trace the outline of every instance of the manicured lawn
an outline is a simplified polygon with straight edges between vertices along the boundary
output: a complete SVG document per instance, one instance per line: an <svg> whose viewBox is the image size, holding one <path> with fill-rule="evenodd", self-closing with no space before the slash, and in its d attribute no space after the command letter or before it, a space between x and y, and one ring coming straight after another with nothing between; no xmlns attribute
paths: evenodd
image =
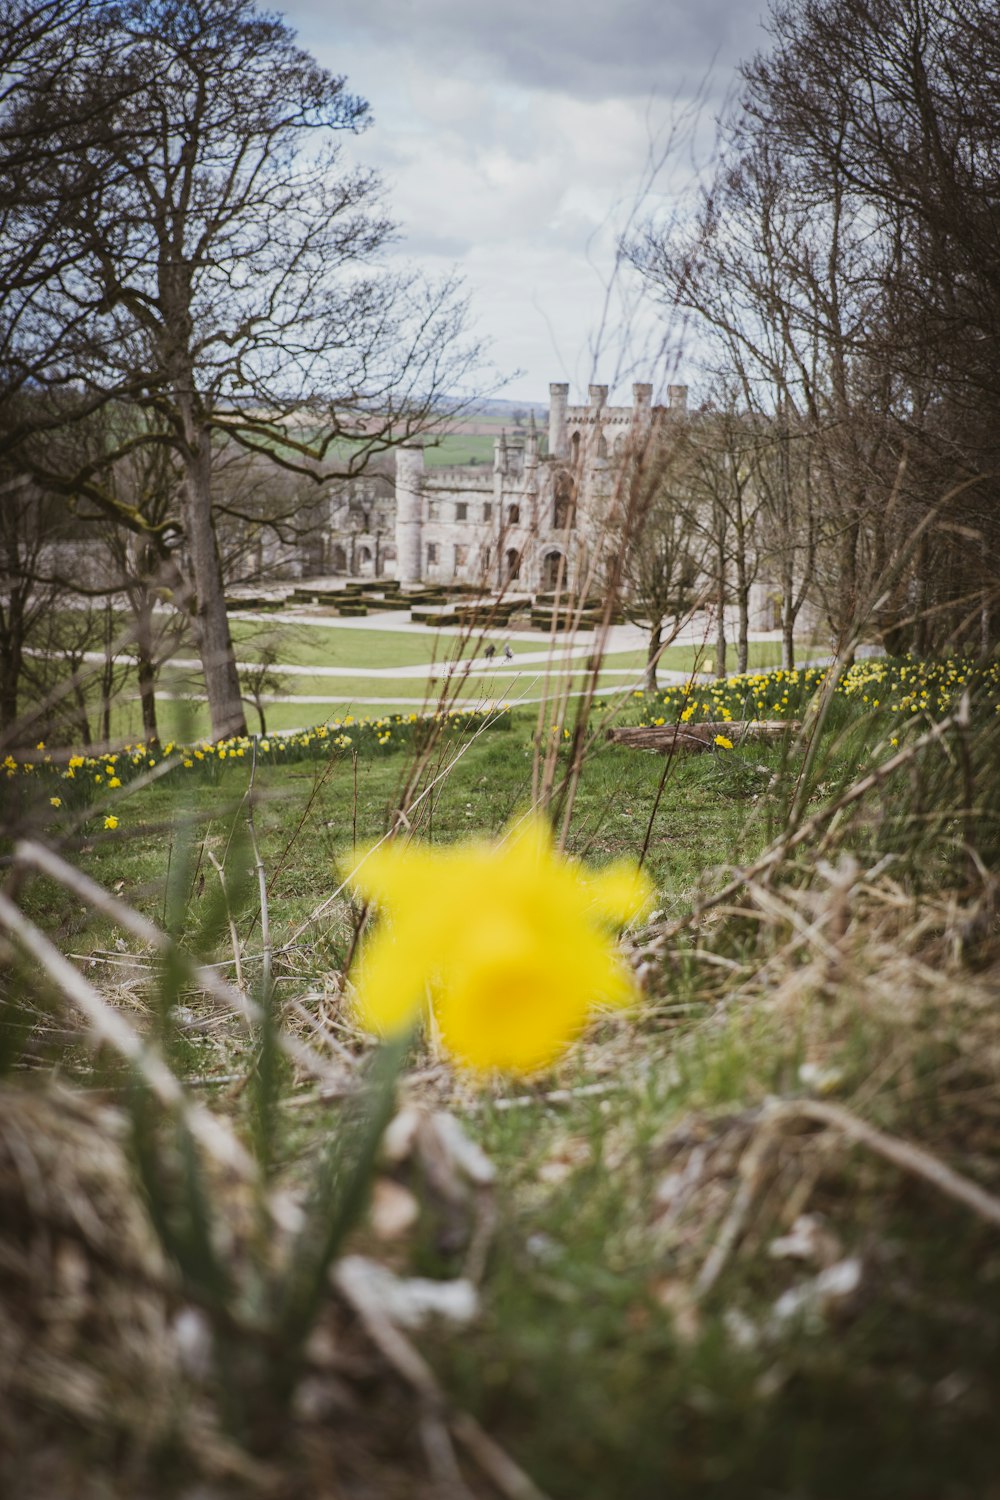
<svg viewBox="0 0 1000 1500"><path fill-rule="evenodd" d="M302 666L387 667L407 666L479 655L491 641L500 650L509 642L515 654L544 649L545 637L509 635L498 629L485 635L478 629L466 636L429 628L420 633L329 625L261 623L233 617L230 626L240 660L259 660L264 649L277 651L280 662Z"/></svg>

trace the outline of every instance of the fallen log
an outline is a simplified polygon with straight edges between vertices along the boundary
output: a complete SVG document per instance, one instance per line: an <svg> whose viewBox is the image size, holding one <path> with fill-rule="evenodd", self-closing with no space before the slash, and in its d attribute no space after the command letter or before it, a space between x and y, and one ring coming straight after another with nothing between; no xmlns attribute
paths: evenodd
<svg viewBox="0 0 1000 1500"><path fill-rule="evenodd" d="M770 742L801 730L801 722L796 720L743 720L692 724L684 723L655 726L620 726L607 729L607 740L630 747L660 753L701 752L715 748L716 736L725 737L735 746L746 740Z"/></svg>

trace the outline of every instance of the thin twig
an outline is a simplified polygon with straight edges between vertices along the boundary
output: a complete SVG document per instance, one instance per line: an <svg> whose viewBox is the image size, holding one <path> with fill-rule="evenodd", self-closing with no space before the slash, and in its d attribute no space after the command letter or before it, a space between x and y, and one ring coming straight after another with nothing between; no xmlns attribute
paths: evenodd
<svg viewBox="0 0 1000 1500"><path fill-rule="evenodd" d="M570 1103L580 1098L606 1095L622 1087L621 1083L595 1083L572 1088L554 1089L546 1092L502 1098L491 1101L493 1109L504 1111L544 1103Z"/></svg>
<svg viewBox="0 0 1000 1500"><path fill-rule="evenodd" d="M838 1130L851 1139L866 1146L901 1169L924 1180L994 1225L1000 1226L1000 1199L949 1167L923 1148L873 1127L842 1106L817 1100L804 1099L775 1101L767 1109L773 1119L806 1118Z"/></svg>

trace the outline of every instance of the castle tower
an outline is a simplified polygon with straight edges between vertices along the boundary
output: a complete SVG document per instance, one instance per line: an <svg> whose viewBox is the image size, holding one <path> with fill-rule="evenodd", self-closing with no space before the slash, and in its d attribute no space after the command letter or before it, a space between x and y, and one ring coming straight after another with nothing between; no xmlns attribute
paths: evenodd
<svg viewBox="0 0 1000 1500"><path fill-rule="evenodd" d="M686 411L687 405L688 389L686 385L668 385L667 391L668 397L668 405L671 412L682 413Z"/></svg>
<svg viewBox="0 0 1000 1500"><path fill-rule="evenodd" d="M405 585L420 582L423 570L422 541L423 480L425 465L422 444L401 447L396 450L396 481L395 485L396 519L397 578Z"/></svg>
<svg viewBox="0 0 1000 1500"><path fill-rule="evenodd" d="M549 388L550 394L549 425L549 457L565 457L567 441L566 430L567 408L569 389L568 383L551 383Z"/></svg>

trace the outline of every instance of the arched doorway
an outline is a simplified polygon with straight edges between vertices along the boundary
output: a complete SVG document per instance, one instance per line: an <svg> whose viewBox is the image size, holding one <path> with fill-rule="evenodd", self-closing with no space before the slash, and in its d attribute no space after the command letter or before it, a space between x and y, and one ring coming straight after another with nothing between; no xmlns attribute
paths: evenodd
<svg viewBox="0 0 1000 1500"><path fill-rule="evenodd" d="M542 586L544 590L549 592L564 588L566 583L566 560L564 554L558 551L550 551L544 555L542 566Z"/></svg>
<svg viewBox="0 0 1000 1500"><path fill-rule="evenodd" d="M356 565L358 574L363 577L373 576L373 558L371 548L366 545L362 545L358 549L356 557Z"/></svg>
<svg viewBox="0 0 1000 1500"><path fill-rule="evenodd" d="M348 570L346 550L342 544L333 544L331 551L331 556L330 560L331 570L334 574L346 574Z"/></svg>
<svg viewBox="0 0 1000 1500"><path fill-rule="evenodd" d="M521 556L517 549L511 548L506 551L504 559L505 569L505 582L509 583L515 580L519 577L519 573L521 561Z"/></svg>

